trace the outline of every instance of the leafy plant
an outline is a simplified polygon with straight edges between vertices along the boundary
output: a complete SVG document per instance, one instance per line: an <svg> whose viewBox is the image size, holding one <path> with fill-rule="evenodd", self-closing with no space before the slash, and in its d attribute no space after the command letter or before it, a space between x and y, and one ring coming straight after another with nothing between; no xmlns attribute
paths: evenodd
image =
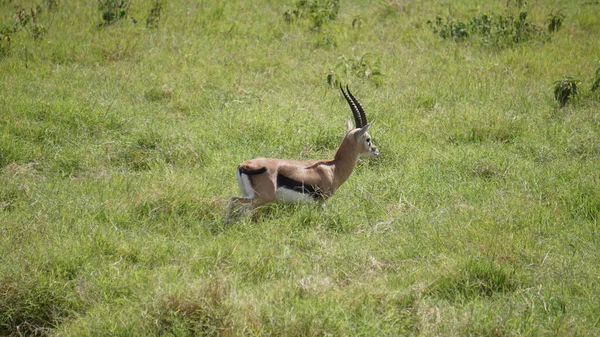
<svg viewBox="0 0 600 337"><path fill-rule="evenodd" d="M379 60L374 57L371 53L366 53L359 57L351 57L349 58L343 55L339 57L335 68L331 70L327 76L328 85L332 87L337 87L342 77L348 76L371 80L377 86L381 84L383 74L379 68Z"/></svg>
<svg viewBox="0 0 600 337"><path fill-rule="evenodd" d="M5 26L1 26L3 27L0 27L0 59L10 55L11 51L11 45L12 37L11 39L12 30Z"/></svg>
<svg viewBox="0 0 600 337"><path fill-rule="evenodd" d="M546 20L548 32L553 33L553 32L557 32L561 28L566 16L565 14L559 11L554 11L554 10L550 13L549 13Z"/></svg>
<svg viewBox="0 0 600 337"><path fill-rule="evenodd" d="M507 11L506 13L489 15L484 13L475 15L469 21L465 22L449 17L445 20L438 15L434 21L429 20L427 23L434 33L445 39L450 39L458 41L473 37L480 37L482 44L500 48L510 47L516 44L522 43L536 38L543 41L546 38L542 30L533 23L528 20L528 12L522 11L516 15Z"/></svg>
<svg viewBox="0 0 600 337"><path fill-rule="evenodd" d="M154 28L154 29L158 28L158 24L159 24L162 13L164 9L164 0L153 0L153 5L146 19L146 27L149 28Z"/></svg>
<svg viewBox="0 0 600 337"><path fill-rule="evenodd" d="M570 99L575 97L578 93L578 89L579 81L570 77L566 77L562 79L554 82L554 96L555 100L559 103L559 107L564 107Z"/></svg>
<svg viewBox="0 0 600 337"><path fill-rule="evenodd" d="M431 28L435 34L438 34L441 38L445 39L462 40L469 36L469 32L467 24L463 22L455 20L452 18L448 18L445 23L443 18L438 15L434 21L428 21L427 23Z"/></svg>
<svg viewBox="0 0 600 337"><path fill-rule="evenodd" d="M325 22L335 20L338 16L340 7L339 0L300 0L296 2L296 6L294 9L284 11L284 17L285 21L292 22L303 18L307 18L311 20L313 25L313 29L319 29Z"/></svg>
<svg viewBox="0 0 600 337"><path fill-rule="evenodd" d="M48 29L42 24L39 21L38 17L38 13L42 10L42 6L33 7L28 10L22 7L17 7L16 16L16 21L14 26L13 31L16 32L21 28L26 29L35 40L41 37L46 34Z"/></svg>
<svg viewBox="0 0 600 337"><path fill-rule="evenodd" d="M104 26L112 24L118 20L125 19L128 15L129 10L130 6L130 2L125 0L100 0L99 3L98 8L102 13L103 24Z"/></svg>

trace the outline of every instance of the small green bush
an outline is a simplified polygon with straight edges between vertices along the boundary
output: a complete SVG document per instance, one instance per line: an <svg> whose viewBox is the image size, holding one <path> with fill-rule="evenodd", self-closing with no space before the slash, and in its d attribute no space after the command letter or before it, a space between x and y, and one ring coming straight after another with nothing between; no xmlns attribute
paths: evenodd
<svg viewBox="0 0 600 337"><path fill-rule="evenodd" d="M580 82L577 80L570 77L566 77L562 79L554 82L554 97L557 102L561 108L565 106L570 99L575 97L578 93L578 87Z"/></svg>
<svg viewBox="0 0 600 337"><path fill-rule="evenodd" d="M164 0L154 0L152 8L150 10L148 15L146 19L146 27L155 29L158 28L159 23L165 6Z"/></svg>
<svg viewBox="0 0 600 337"><path fill-rule="evenodd" d="M336 19L339 13L340 5L338 0L301 0L296 3L296 7L291 10L286 10L284 14L284 18L286 22L292 22L303 18L307 18L311 20L313 25L313 29L318 29L325 23Z"/></svg>
<svg viewBox="0 0 600 337"><path fill-rule="evenodd" d="M559 31L566 17L567 16L563 13L559 11L555 11L553 10L552 12L548 14L546 22L547 24L547 28L548 32L552 33L557 32Z"/></svg>
<svg viewBox="0 0 600 337"><path fill-rule="evenodd" d="M99 3L98 8L102 13L103 26L109 25L119 20L127 18L130 6L130 2L125 0L100 0Z"/></svg>

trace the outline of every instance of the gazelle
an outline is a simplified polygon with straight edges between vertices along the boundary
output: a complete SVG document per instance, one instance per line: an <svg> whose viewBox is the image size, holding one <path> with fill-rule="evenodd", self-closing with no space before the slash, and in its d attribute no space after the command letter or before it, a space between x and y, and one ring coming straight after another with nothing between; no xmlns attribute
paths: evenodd
<svg viewBox="0 0 600 337"><path fill-rule="evenodd" d="M350 176L360 157L364 156L371 157L378 156L379 152L368 132L370 126L363 108L346 86L346 93L340 84L341 92L349 105L357 127L353 128L350 118L346 123L346 134L332 160L313 160L303 161L267 158L257 158L245 161L238 166L237 173L237 181L243 196L231 198L224 221L228 223L234 206L241 205L240 213L245 209L250 210L274 201L289 202L320 200L325 200L331 197L336 191Z"/></svg>

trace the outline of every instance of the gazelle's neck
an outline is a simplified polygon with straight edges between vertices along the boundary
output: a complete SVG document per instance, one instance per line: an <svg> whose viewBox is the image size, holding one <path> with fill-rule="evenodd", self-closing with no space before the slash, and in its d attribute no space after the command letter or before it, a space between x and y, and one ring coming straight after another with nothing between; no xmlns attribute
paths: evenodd
<svg viewBox="0 0 600 337"><path fill-rule="evenodd" d="M359 159L359 155L352 144L351 145L345 137L335 155L333 160L334 174L334 185L336 189L344 183L348 179L355 167Z"/></svg>

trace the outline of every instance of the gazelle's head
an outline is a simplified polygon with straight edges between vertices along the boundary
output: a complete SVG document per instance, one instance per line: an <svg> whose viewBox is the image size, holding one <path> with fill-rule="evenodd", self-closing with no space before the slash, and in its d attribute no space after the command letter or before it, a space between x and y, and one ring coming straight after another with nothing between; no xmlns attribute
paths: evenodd
<svg viewBox="0 0 600 337"><path fill-rule="evenodd" d="M346 87L346 93L340 83L340 88L352 111L356 123L356 127L352 126L352 121L349 119L346 124L346 136L344 141L347 141L353 144L359 156L373 157L379 155L379 150L374 144L368 132L368 130L371 124L367 122L367 118L364 109L355 97L353 96L348 87Z"/></svg>

